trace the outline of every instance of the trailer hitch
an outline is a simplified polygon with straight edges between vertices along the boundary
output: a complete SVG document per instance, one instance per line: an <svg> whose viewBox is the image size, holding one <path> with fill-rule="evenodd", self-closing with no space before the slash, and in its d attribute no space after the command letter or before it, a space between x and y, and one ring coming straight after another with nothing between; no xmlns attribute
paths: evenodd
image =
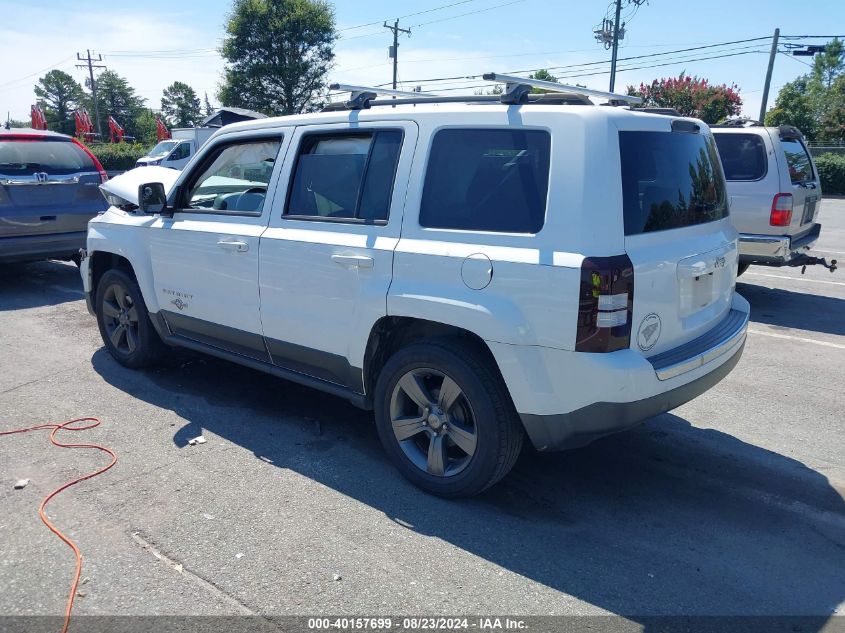
<svg viewBox="0 0 845 633"><path fill-rule="evenodd" d="M838 268L836 259L832 259L829 264L824 257L817 257L804 254L800 254L787 263L786 265L792 267L801 266L801 271L802 275L805 273L807 266L820 265L827 269L832 273Z"/></svg>

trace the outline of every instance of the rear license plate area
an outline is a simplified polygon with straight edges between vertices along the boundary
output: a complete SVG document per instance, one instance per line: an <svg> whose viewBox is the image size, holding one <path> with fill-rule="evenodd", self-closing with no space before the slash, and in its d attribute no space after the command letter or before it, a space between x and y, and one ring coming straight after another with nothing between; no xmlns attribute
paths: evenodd
<svg viewBox="0 0 845 633"><path fill-rule="evenodd" d="M817 207L818 201L818 196L811 197L807 197L805 200L801 224L803 225L809 223L814 219Z"/></svg>

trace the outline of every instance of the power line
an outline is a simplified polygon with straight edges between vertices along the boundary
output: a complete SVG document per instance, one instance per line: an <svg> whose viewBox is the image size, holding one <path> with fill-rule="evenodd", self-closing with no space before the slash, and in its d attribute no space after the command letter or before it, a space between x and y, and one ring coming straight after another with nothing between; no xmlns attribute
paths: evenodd
<svg viewBox="0 0 845 633"><path fill-rule="evenodd" d="M442 22L467 16L481 13L523 2L527 0L510 0L512 1L501 4L488 7L474 11L459 14L410 26L411 29L430 24ZM372 32L353 36L340 38L341 41L347 41L375 36L380 34L383 32Z"/></svg>
<svg viewBox="0 0 845 633"><path fill-rule="evenodd" d="M623 68L618 68L616 72L621 72L654 68L672 65L692 63L702 61L759 53L765 53L765 51L757 50L737 52L721 55L677 60L656 64L633 66L627 66ZM492 84L490 82L481 84L471 84L459 86L453 86L445 88L432 88L431 90L438 92L469 89L483 87L488 87ZM571 74L561 78L570 79L609 74L609 70ZM462 77L466 80L478 79L479 75ZM419 83L423 80L412 80L405 83Z"/></svg>
<svg viewBox="0 0 845 633"><path fill-rule="evenodd" d="M30 78L45 72L52 70L57 69L57 67L74 58L72 57L67 57L62 60L51 65L45 68L25 76L0 84L0 87L9 86L26 80Z"/></svg>
<svg viewBox="0 0 845 633"><path fill-rule="evenodd" d="M426 22L414 25L413 28L446 21L463 17L477 14L508 6L527 1L525 0L512 0L512 1L490 7L447 17Z"/></svg>
<svg viewBox="0 0 845 633"><path fill-rule="evenodd" d="M692 47L650 54L631 56L617 59L621 62L640 59L646 59L669 56L687 52L727 46L762 40L771 39L771 35L759 38L751 38L729 42ZM541 70L563 70L607 64L609 60L604 60L565 65L507 71L506 74L532 73ZM405 83L426 83L453 80L462 80L476 76L459 75L457 76L428 79L411 79ZM724 49L726 51L737 51L746 48L756 48L759 44L754 46Z"/></svg>
<svg viewBox="0 0 845 633"><path fill-rule="evenodd" d="M478 0L459 0L459 1L425 10L401 16L395 19L401 20L407 18L429 13L456 6L473 2ZM349 27L345 27L337 30L340 32L381 24L389 18L384 19Z"/></svg>

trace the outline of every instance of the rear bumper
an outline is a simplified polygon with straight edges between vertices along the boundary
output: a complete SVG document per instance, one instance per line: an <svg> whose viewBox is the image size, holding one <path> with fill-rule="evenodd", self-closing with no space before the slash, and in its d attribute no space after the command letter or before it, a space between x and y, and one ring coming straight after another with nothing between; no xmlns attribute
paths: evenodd
<svg viewBox="0 0 845 633"><path fill-rule="evenodd" d="M732 308L723 320L703 336L668 352L647 359L631 349L607 354L593 354L503 345L491 343L490 347L499 364L525 429L536 449L545 451L575 448L606 435L627 429L651 417L678 407L708 390L728 374L738 362L743 350L747 332L749 305L742 297L735 295Z"/></svg>
<svg viewBox="0 0 845 633"><path fill-rule="evenodd" d="M815 222L808 232L796 237L753 234L742 233L739 237L739 259L741 263L781 266L786 264L797 256L807 251L813 246L820 236L821 225Z"/></svg>
<svg viewBox="0 0 845 633"><path fill-rule="evenodd" d="M80 248L84 248L86 244L87 231L52 234L39 234L20 236L4 237L0 238L0 261L5 263L29 261L52 258L57 259L67 259L78 254Z"/></svg>

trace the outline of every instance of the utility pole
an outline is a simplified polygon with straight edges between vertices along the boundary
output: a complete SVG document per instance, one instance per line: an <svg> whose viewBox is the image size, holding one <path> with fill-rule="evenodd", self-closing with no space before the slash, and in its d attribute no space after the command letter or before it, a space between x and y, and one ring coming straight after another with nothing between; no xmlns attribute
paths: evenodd
<svg viewBox="0 0 845 633"><path fill-rule="evenodd" d="M392 86L394 90L397 88L398 58L398 34L401 32L410 35L412 30L408 29L403 29L399 27L399 21L397 18L392 26L385 21L383 26L393 32L393 44L390 50L390 56L393 60L393 77Z"/></svg>
<svg viewBox="0 0 845 633"><path fill-rule="evenodd" d="M613 30L612 54L610 75L609 88L609 92L614 92L615 80L617 61L617 57L619 37L621 6L622 0L616 0L615 17L613 25L614 32Z"/></svg>
<svg viewBox="0 0 845 633"><path fill-rule="evenodd" d="M96 64L93 62L102 62L102 56L98 53L97 58L93 58L89 49L86 57L82 57L80 53L77 53L77 59L86 63L75 66L78 68L88 69L94 109L96 128L100 139L103 139L100 118L98 110L98 104L96 88L96 84L94 76L94 68L107 68L102 64Z"/></svg>
<svg viewBox="0 0 845 633"><path fill-rule="evenodd" d="M767 103L771 80L775 58L777 52L779 37L779 28L776 28L774 32L772 44L764 86L762 97L759 121L764 122L767 107Z"/></svg>

